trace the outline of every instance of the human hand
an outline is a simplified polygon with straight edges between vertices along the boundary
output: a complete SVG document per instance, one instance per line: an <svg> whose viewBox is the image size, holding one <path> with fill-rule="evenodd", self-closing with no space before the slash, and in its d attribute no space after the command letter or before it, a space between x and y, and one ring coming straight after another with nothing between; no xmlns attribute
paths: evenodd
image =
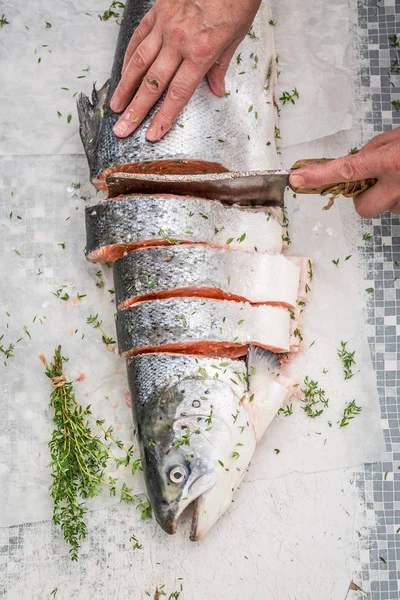
<svg viewBox="0 0 400 600"><path fill-rule="evenodd" d="M375 137L362 148L359 152L322 164L311 165L297 170L290 176L290 183L295 187L318 187L329 184L373 178L379 180L373 187L354 198L355 209L360 216L366 218L372 218L389 209L392 213L400 214L400 127L390 131L386 132Z"/></svg>
<svg viewBox="0 0 400 600"><path fill-rule="evenodd" d="M236 49L248 31L260 4L260 0L157 0L132 36L125 55L121 79L110 103L111 109L118 113L126 109L124 113L114 126L114 133L119 137L128 137L140 124L154 104L169 85L164 102L150 124L146 134L148 141L157 141L169 130L180 112L187 103L206 74L210 88L215 95L222 97L225 93L225 74ZM133 94L141 81L138 91Z"/></svg>

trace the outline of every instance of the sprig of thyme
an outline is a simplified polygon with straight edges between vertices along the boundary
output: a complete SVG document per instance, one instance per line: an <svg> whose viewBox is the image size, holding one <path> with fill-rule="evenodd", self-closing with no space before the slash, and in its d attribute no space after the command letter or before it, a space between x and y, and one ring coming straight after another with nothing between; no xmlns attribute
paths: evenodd
<svg viewBox="0 0 400 600"><path fill-rule="evenodd" d="M174 239L170 237L164 229L160 229L159 232L159 233L169 244L174 245L180 245L180 241Z"/></svg>
<svg viewBox="0 0 400 600"><path fill-rule="evenodd" d="M185 427L185 431L180 438L176 439L174 444L176 448L178 448L184 445L190 446L190 439L192 435L199 432L198 428L192 431L191 432L189 427Z"/></svg>
<svg viewBox="0 0 400 600"><path fill-rule="evenodd" d="M95 275L97 279L96 284L96 286L100 288L104 288L105 284L103 277L103 274L101 270L100 270L96 272Z"/></svg>
<svg viewBox="0 0 400 600"><path fill-rule="evenodd" d="M247 34L250 38L254 40L258 40L259 39L257 35L255 34L253 30L253 26L251 26Z"/></svg>
<svg viewBox="0 0 400 600"><path fill-rule="evenodd" d="M121 502L135 501L137 508L142 509L142 519L152 515L149 501L132 493L132 489L124 483L120 485L118 479L106 474L106 468L109 462L114 462L117 468L122 465L127 466L131 464L133 451L133 447L125 448L123 442L114 437L112 428L104 429L104 422L95 418L92 414L89 406L84 408L76 400L72 382L67 381L63 371L63 363L69 359L61 355L61 345L55 350L53 362L49 365L42 354L40 358L45 366L47 377L51 380L52 388L49 407L54 411L53 418L54 428L49 444L51 460L50 465L52 481L50 488L50 493L53 499L53 522L61 527L65 539L70 545L70 556L72 560L77 560L81 540L86 537L87 527L84 517L87 511L87 499L98 496L103 486L109 489L110 495L115 496L119 491ZM93 433L90 426L90 420L100 429L100 434ZM116 456L111 449L114 445L123 453L123 457ZM141 470L136 459L132 464L132 471Z"/></svg>
<svg viewBox="0 0 400 600"><path fill-rule="evenodd" d="M60 299L64 301L68 301L70 298L69 294L64 289L68 287L65 285L63 285L63 286L54 292L51 292L52 294L53 295Z"/></svg>
<svg viewBox="0 0 400 600"><path fill-rule="evenodd" d="M160 600L162 595L163 596L167 597L167 593L165 590L165 584L162 584L156 588L154 596L154 600ZM168 596L168 600L178 600L180 596L183 591L183 587L181 583L179 587L179 588L180 589L173 592ZM180 579L182 578L178 578L178 580Z"/></svg>
<svg viewBox="0 0 400 600"><path fill-rule="evenodd" d="M326 391L320 387L318 382L312 380L306 375L301 391L303 394L302 402L304 403L303 409L310 418L315 418L321 415L328 406L329 404L329 399L325 397Z"/></svg>
<svg viewBox="0 0 400 600"><path fill-rule="evenodd" d="M5 346L1 343L4 337L3 333L0 337L0 353L4 354L5 358L6 359L10 359L8 358L14 357L15 344L11 343L9 343L8 347ZM4 362L4 366L7 366L7 363L5 359Z"/></svg>
<svg viewBox="0 0 400 600"><path fill-rule="evenodd" d="M400 38L397 34L393 34L395 35L388 36L388 38L390 42L390 46L394 48L399 51L400 51Z"/></svg>
<svg viewBox="0 0 400 600"><path fill-rule="evenodd" d="M289 246L291 243L291 239L289 233L289 221L286 207L283 203L282 210L282 227L285 231L285 232L284 236L282 233L282 241L287 243Z"/></svg>
<svg viewBox="0 0 400 600"><path fill-rule="evenodd" d="M206 417L205 422L208 426L206 429L206 431L210 431L212 429L213 425L212 421L213 415L213 406L211 406L209 415Z"/></svg>
<svg viewBox="0 0 400 600"><path fill-rule="evenodd" d="M394 109L398 112L400 111L400 100L392 100L391 103Z"/></svg>
<svg viewBox="0 0 400 600"><path fill-rule="evenodd" d="M124 9L125 5L124 3L117 0L113 0L110 5L109 8L104 11L104 13L99 15L100 20L103 21L107 21L113 18L114 18L117 23L118 24L120 24L118 20L120 16L120 12L116 12L119 10Z"/></svg>
<svg viewBox="0 0 400 600"><path fill-rule="evenodd" d="M138 549L142 549L143 547L143 545L139 543L139 542L135 535L132 535L129 541L132 542L132 549L134 550Z"/></svg>
<svg viewBox="0 0 400 600"><path fill-rule="evenodd" d="M356 364L354 357L356 351L350 352L346 349L347 342L341 341L341 347L337 350L337 354L338 358L342 361L344 374L344 379L346 380L350 379L355 375L361 371L359 370L354 373L352 370L352 366Z"/></svg>
<svg viewBox="0 0 400 600"><path fill-rule="evenodd" d="M296 99L300 98L299 97L299 93L295 87L291 92L285 91L283 92L281 97L279 99L282 103L284 105L290 102L290 103L295 104Z"/></svg>
<svg viewBox="0 0 400 600"><path fill-rule="evenodd" d="M116 340L112 338L107 336L103 328L102 327L102 323L103 322L98 319L98 314L94 315L90 315L87 319L87 324L88 324L92 325L94 329L99 329L102 335L102 340L104 344L109 345L116 344Z"/></svg>
<svg viewBox="0 0 400 600"><path fill-rule="evenodd" d="M356 405L356 403L355 399L353 399L344 410L342 420L337 422L339 423L341 428L347 426L354 417L360 414L362 408Z"/></svg>
<svg viewBox="0 0 400 600"><path fill-rule="evenodd" d="M285 417L290 416L293 414L293 405L292 403L282 407L278 410L278 414L283 414Z"/></svg>

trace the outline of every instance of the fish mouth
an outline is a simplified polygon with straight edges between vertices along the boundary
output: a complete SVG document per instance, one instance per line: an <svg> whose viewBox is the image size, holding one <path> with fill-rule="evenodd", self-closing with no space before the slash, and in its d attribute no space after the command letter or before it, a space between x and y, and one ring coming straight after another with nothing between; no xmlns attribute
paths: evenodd
<svg viewBox="0 0 400 600"><path fill-rule="evenodd" d="M217 484L205 491L195 499L194 503L190 535L190 540L194 542L202 539L205 535L214 525L230 506L232 500L233 494L232 484L221 479Z"/></svg>
<svg viewBox="0 0 400 600"><path fill-rule="evenodd" d="M168 534L172 535L176 533L180 518L185 510L192 505L194 506L194 511L192 519L192 525L190 533L190 540L192 537L193 523L195 519L198 498L217 484L217 476L214 471L206 474L201 474L191 483L186 492L188 496L184 501L180 500L173 503L163 510L163 507L156 515L156 520L163 530Z"/></svg>
<svg viewBox="0 0 400 600"><path fill-rule="evenodd" d="M199 499L197 499L192 503L193 505L193 510L191 526L189 537L192 542L198 541L203 537L199 534L198 530L199 514L199 508L200 504Z"/></svg>

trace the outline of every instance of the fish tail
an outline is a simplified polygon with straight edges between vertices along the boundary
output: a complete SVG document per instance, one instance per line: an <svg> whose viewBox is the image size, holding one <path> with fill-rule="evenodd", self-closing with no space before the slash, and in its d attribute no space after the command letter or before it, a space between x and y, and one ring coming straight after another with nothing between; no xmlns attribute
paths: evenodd
<svg viewBox="0 0 400 600"><path fill-rule="evenodd" d="M82 93L78 95L77 108L80 127L79 125L80 136L90 165L90 156L94 153L96 146L96 141L102 119L104 115L105 104L108 94L110 83L108 79L105 83L98 91L94 82L91 98Z"/></svg>

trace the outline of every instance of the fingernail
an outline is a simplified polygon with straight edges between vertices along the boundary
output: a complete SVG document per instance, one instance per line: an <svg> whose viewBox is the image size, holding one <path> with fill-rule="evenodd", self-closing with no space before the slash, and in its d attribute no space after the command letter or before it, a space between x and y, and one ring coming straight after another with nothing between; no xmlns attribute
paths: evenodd
<svg viewBox="0 0 400 600"><path fill-rule="evenodd" d="M295 173L294 173L290 175L290 184L294 187L301 187L304 185L304 181L305 181L303 176L299 174Z"/></svg>
<svg viewBox="0 0 400 600"><path fill-rule="evenodd" d="M121 112L122 108L120 107L118 95L114 94L110 102L110 107L113 112L117 112L115 113Z"/></svg>
<svg viewBox="0 0 400 600"><path fill-rule="evenodd" d="M123 118L121 118L114 126L113 130L115 134L119 137L126 137L131 133L132 129L132 124L127 120Z"/></svg>
<svg viewBox="0 0 400 600"><path fill-rule="evenodd" d="M212 85L212 90L214 93L216 95L220 97L224 96L226 91L224 82L216 81L214 80L213 84Z"/></svg>
<svg viewBox="0 0 400 600"><path fill-rule="evenodd" d="M147 142L148 141L153 142L157 141L163 137L167 130L163 127L159 127L159 126L155 124L151 124L147 130L146 135Z"/></svg>

